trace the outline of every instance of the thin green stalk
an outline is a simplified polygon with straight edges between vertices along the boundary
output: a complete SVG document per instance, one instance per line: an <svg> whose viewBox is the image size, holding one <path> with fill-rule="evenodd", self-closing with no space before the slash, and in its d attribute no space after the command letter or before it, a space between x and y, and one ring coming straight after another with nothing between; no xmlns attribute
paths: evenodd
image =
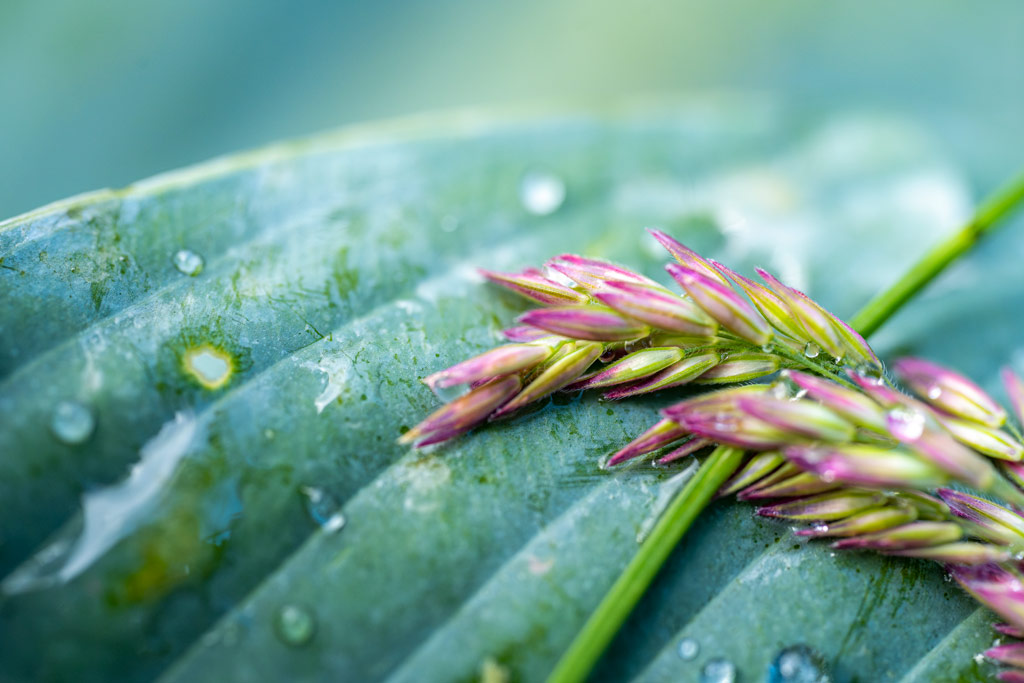
<svg viewBox="0 0 1024 683"><path fill-rule="evenodd" d="M586 677L687 530L715 493L735 472L742 461L743 451L727 447L718 447L666 509L643 544L585 624L548 679L548 683L577 683ZM873 299L850 321L851 325L866 337L873 333L912 297L929 283L950 264L972 247L1003 218L1010 214L1024 198L1024 175L1023 173L981 205L970 222L954 235L930 251L895 284Z"/></svg>
<svg viewBox="0 0 1024 683"><path fill-rule="evenodd" d="M981 204L974 216L961 230L931 250L894 284L870 301L848 322L865 337L872 334L912 297L954 261L969 250L1003 218L1009 215L1024 198L1024 174L1021 174Z"/></svg>

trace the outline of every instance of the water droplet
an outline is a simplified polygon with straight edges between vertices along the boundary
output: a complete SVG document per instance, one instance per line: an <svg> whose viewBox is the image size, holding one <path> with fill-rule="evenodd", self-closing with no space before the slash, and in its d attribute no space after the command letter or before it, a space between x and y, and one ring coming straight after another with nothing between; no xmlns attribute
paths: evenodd
<svg viewBox="0 0 1024 683"><path fill-rule="evenodd" d="M679 657L686 661L690 661L696 658L699 653L700 647L698 641L693 638L688 637L681 640L678 645L677 650Z"/></svg>
<svg viewBox="0 0 1024 683"><path fill-rule="evenodd" d="M854 368L857 375L866 380L873 385L880 386L884 383L884 376L882 370L876 365L872 363L864 363Z"/></svg>
<svg viewBox="0 0 1024 683"><path fill-rule="evenodd" d="M306 500L306 509L311 518L327 533L334 533L340 530L345 525L345 519L335 499L328 493L318 487L302 487L301 491Z"/></svg>
<svg viewBox="0 0 1024 683"><path fill-rule="evenodd" d="M288 645L295 646L301 646L309 642L314 636L316 629L316 623L313 614L306 608L293 604L289 604L281 608L276 615L275 624L275 630L279 638Z"/></svg>
<svg viewBox="0 0 1024 683"><path fill-rule="evenodd" d="M935 384L928 388L927 395L928 399L933 400L939 399L942 395L943 391L940 385Z"/></svg>
<svg viewBox="0 0 1024 683"><path fill-rule="evenodd" d="M777 655L769 670L768 683L830 683L831 678L820 656L812 649L805 645L796 645L784 649Z"/></svg>
<svg viewBox="0 0 1024 683"><path fill-rule="evenodd" d="M770 395L774 398L781 400L788 399L792 396L791 392L791 388L788 382L780 380L772 384L769 390Z"/></svg>
<svg viewBox="0 0 1024 683"><path fill-rule="evenodd" d="M181 249L174 254L172 259L175 266L181 273L190 276L196 276L202 271L204 264L203 258L197 253L187 249Z"/></svg>
<svg viewBox="0 0 1024 683"><path fill-rule="evenodd" d="M914 441L920 438L924 431L926 420L924 413L918 410L899 406L889 411L887 416L890 432L898 439L902 441Z"/></svg>
<svg viewBox="0 0 1024 683"><path fill-rule="evenodd" d="M200 383L204 387L211 390L218 389L226 384L233 374L234 366L234 358L225 351L207 344L188 349L183 356L182 361L185 371Z"/></svg>
<svg viewBox="0 0 1024 683"><path fill-rule="evenodd" d="M818 357L821 351L820 347L816 343L812 342L807 342L804 347L803 352L804 356L809 359L813 359Z"/></svg>
<svg viewBox="0 0 1024 683"><path fill-rule="evenodd" d="M736 668L730 661L721 658L717 658L708 661L702 669L700 679L700 683L735 683L736 679Z"/></svg>
<svg viewBox="0 0 1024 683"><path fill-rule="evenodd" d="M470 384L459 384L447 387L434 387L433 390L436 396L443 402L448 403L461 397L468 393L471 389Z"/></svg>
<svg viewBox="0 0 1024 683"><path fill-rule="evenodd" d="M65 444L76 445L85 442L93 433L95 426L95 419L90 409L83 404L73 401L61 401L56 406L52 416L51 429L55 437Z"/></svg>
<svg viewBox="0 0 1024 683"><path fill-rule="evenodd" d="M775 351L774 345L771 341L761 346L762 352L771 354Z"/></svg>
<svg viewBox="0 0 1024 683"><path fill-rule="evenodd" d="M537 171L531 171L524 175L520 184L519 195L523 206L529 213L540 216L550 215L559 209L564 201L566 193L565 183L558 177L550 173Z"/></svg>

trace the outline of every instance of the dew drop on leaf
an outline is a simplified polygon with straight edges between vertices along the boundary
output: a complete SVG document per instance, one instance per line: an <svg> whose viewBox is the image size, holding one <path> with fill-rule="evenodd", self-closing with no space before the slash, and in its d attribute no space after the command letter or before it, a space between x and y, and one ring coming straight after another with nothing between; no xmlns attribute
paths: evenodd
<svg viewBox="0 0 1024 683"><path fill-rule="evenodd" d="M768 683L831 683L831 678L819 655L807 645L797 645L781 650L770 667L768 678Z"/></svg>
<svg viewBox="0 0 1024 683"><path fill-rule="evenodd" d="M817 358L820 354L820 347L816 343L808 341L805 345L803 350L803 354L806 358L811 359Z"/></svg>
<svg viewBox="0 0 1024 683"><path fill-rule="evenodd" d="M701 671L700 683L735 683L736 679L736 668L730 661L720 658L715 658L707 662Z"/></svg>
<svg viewBox="0 0 1024 683"><path fill-rule="evenodd" d="M685 661L690 661L696 658L699 653L700 647L698 641L693 638L688 637L681 640L678 645L677 650L679 657Z"/></svg>
<svg viewBox="0 0 1024 683"><path fill-rule="evenodd" d="M342 529L346 521L336 501L330 494L319 488L306 486L302 487L301 491L305 499L306 509L311 519L321 527L326 533L334 533Z"/></svg>
<svg viewBox="0 0 1024 683"><path fill-rule="evenodd" d="M85 442L93 433L95 426L95 419L90 409L82 404L74 401L61 401L56 406L52 416L51 429L55 437L62 442L69 445L76 445Z"/></svg>
<svg viewBox="0 0 1024 683"><path fill-rule="evenodd" d="M174 254L172 259L175 266L179 272L189 276L196 276L202 271L204 264L203 258L197 253L187 249L181 249Z"/></svg>
<svg viewBox="0 0 1024 683"><path fill-rule="evenodd" d="M292 646L300 646L309 642L314 636L316 629L315 619L312 613L304 607L293 604L289 604L282 607L278 612L275 619L275 631L280 639L285 643Z"/></svg>
<svg viewBox="0 0 1024 683"><path fill-rule="evenodd" d="M559 209L565 200L566 188L564 182L558 177L550 173L537 171L532 171L525 174L520 183L519 194L520 200L526 211L534 215L541 216L550 215Z"/></svg>

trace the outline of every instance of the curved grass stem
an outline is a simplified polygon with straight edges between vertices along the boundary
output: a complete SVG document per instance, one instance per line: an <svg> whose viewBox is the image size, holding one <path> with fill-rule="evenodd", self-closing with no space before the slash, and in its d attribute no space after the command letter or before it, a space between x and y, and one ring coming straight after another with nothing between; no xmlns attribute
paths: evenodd
<svg viewBox="0 0 1024 683"><path fill-rule="evenodd" d="M671 552L722 484L732 476L742 461L742 450L719 446L707 459L693 478L679 493L659 519L648 537L602 600L562 657L548 679L549 683L576 683L586 677L654 578ZM981 204L974 216L961 230L931 250L893 285L874 298L855 315L849 324L866 337L873 333L918 292L958 258L967 252L987 233L1024 201L1024 172Z"/></svg>

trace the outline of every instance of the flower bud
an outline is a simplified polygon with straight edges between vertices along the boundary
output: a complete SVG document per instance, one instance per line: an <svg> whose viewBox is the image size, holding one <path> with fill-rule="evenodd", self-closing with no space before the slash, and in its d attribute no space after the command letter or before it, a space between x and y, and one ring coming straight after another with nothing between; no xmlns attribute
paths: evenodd
<svg viewBox="0 0 1024 683"><path fill-rule="evenodd" d="M835 322L838 319L802 292L784 284L765 270L759 268L755 270L785 303L805 331L808 337L835 358L844 358L847 354L847 349Z"/></svg>
<svg viewBox="0 0 1024 683"><path fill-rule="evenodd" d="M893 369L898 378L917 395L935 407L947 413L991 427L999 427L1005 422L1006 414L1002 407L998 404L979 387L965 377L933 363L917 358L901 358L893 364Z"/></svg>
<svg viewBox="0 0 1024 683"><path fill-rule="evenodd" d="M912 399L907 399L906 404L893 409L886 415L890 434L899 441L955 477L982 491L990 490L998 476L991 463L981 456L960 444L941 428L927 410L915 405Z"/></svg>
<svg viewBox="0 0 1024 683"><path fill-rule="evenodd" d="M1024 458L1024 446L1004 430L985 426L975 422L955 418L942 414L936 413L934 417L957 441L993 458L1017 462Z"/></svg>
<svg viewBox="0 0 1024 683"><path fill-rule="evenodd" d="M727 359L722 361L710 368L694 380L699 384L732 384L748 381L769 375L777 371L780 366L779 358L775 355L751 351L730 354Z"/></svg>
<svg viewBox="0 0 1024 683"><path fill-rule="evenodd" d="M614 466L628 460L654 451L664 447L690 434L686 428L667 418L661 420L616 453L608 461L606 466Z"/></svg>
<svg viewBox="0 0 1024 683"><path fill-rule="evenodd" d="M667 464L685 457L705 447L712 445L713 442L709 439L698 437L690 439L680 446L664 456L657 461L659 465Z"/></svg>
<svg viewBox="0 0 1024 683"><path fill-rule="evenodd" d="M708 261L664 232L654 229L648 229L649 233L681 264L725 286L729 286L728 280Z"/></svg>
<svg viewBox="0 0 1024 683"><path fill-rule="evenodd" d="M763 501L781 498L795 498L803 496L812 496L816 494L821 494L839 487L835 484L825 480L809 472L802 472L798 470L794 475L768 484L761 482L742 490L735 497L742 501Z"/></svg>
<svg viewBox="0 0 1024 683"><path fill-rule="evenodd" d="M650 329L639 323L626 319L607 307L592 305L586 306L560 307L531 310L520 316L518 322L574 339L594 341L622 341L638 339L647 335Z"/></svg>
<svg viewBox="0 0 1024 683"><path fill-rule="evenodd" d="M963 530L955 522L917 521L888 529L838 541L831 546L837 549L869 549L888 552L943 545L960 541L963 537Z"/></svg>
<svg viewBox="0 0 1024 683"><path fill-rule="evenodd" d="M886 554L894 556L933 560L939 562L960 565L981 565L1005 561L1010 558L1010 554L1006 551L997 547L986 544L968 541L895 551L887 551Z"/></svg>
<svg viewBox="0 0 1024 683"><path fill-rule="evenodd" d="M813 375L793 370L784 370L782 375L807 392L808 396L818 401L830 409L858 426L880 434L888 435L885 412L876 402L864 395L833 382Z"/></svg>
<svg viewBox="0 0 1024 683"><path fill-rule="evenodd" d="M610 400L618 400L685 384L700 376L719 362L719 354L711 353L685 358L671 365L652 376L629 386L616 388L604 394L604 398Z"/></svg>
<svg viewBox="0 0 1024 683"><path fill-rule="evenodd" d="M769 289L750 279L742 276L714 260L710 260L711 264L719 271L733 280L745 292L762 316L774 327L785 335L797 340L808 341L808 335L785 302Z"/></svg>
<svg viewBox="0 0 1024 683"><path fill-rule="evenodd" d="M887 502L887 497L879 492L847 489L815 496L788 501L757 509L757 514L768 517L807 521L835 521L865 510L881 506Z"/></svg>
<svg viewBox="0 0 1024 683"><path fill-rule="evenodd" d="M570 254L563 254L547 261L546 266L577 283L582 287L590 291L602 290L609 282L621 281L638 283L660 288L659 284L644 276L627 269L605 261L587 258Z"/></svg>
<svg viewBox="0 0 1024 683"><path fill-rule="evenodd" d="M530 403L558 390L579 378L602 353L602 345L594 343L581 343L559 360L549 366L529 382L516 397L504 405L491 416L491 420L501 418Z"/></svg>
<svg viewBox="0 0 1024 683"><path fill-rule="evenodd" d="M742 338L759 347L768 343L772 337L771 327L759 313L730 287L691 268L677 264L670 264L665 268L670 274L699 306L722 326Z"/></svg>
<svg viewBox="0 0 1024 683"><path fill-rule="evenodd" d="M519 325L506 329L502 333L505 338L512 342L525 343L544 340L554 340L559 339L564 340L564 338L553 335L547 331L525 325Z"/></svg>
<svg viewBox="0 0 1024 683"><path fill-rule="evenodd" d="M1024 382L1008 367L1004 367L1001 374L1004 386L1011 403L1016 418L1019 424L1024 425Z"/></svg>
<svg viewBox="0 0 1024 683"><path fill-rule="evenodd" d="M993 647L984 652L985 656L993 660L1006 665L1024 668L1024 643L1010 643Z"/></svg>
<svg viewBox="0 0 1024 683"><path fill-rule="evenodd" d="M930 462L904 451L864 445L817 445L791 445L784 449L785 456L803 469L816 474L827 481L846 485L879 488L902 488L929 489L950 482L949 474Z"/></svg>
<svg viewBox="0 0 1024 683"><path fill-rule="evenodd" d="M961 566L954 564L947 568L958 583L980 602L1014 626L1024 629L1024 582L1019 571L1015 567L995 565Z"/></svg>
<svg viewBox="0 0 1024 683"><path fill-rule="evenodd" d="M595 293L595 298L625 316L637 320L657 329L698 337L712 337L717 332L718 324L694 303L666 290L630 282L610 282L605 289Z"/></svg>
<svg viewBox="0 0 1024 683"><path fill-rule="evenodd" d="M620 359L608 366L567 386L564 390L571 391L604 387L629 382L648 377L681 360L684 352L678 348L670 347L642 349Z"/></svg>
<svg viewBox="0 0 1024 683"><path fill-rule="evenodd" d="M890 506L870 509L857 513L837 522L826 524L820 524L808 529L802 529L795 532L799 536L814 538L835 537L841 538L858 536L900 526L913 521L917 518L917 512L912 508L897 506Z"/></svg>
<svg viewBox="0 0 1024 683"><path fill-rule="evenodd" d="M545 344L510 344L496 348L427 377L422 381L433 390L450 387L455 385L471 383L482 379L510 374L531 368L550 357L555 349Z"/></svg>
<svg viewBox="0 0 1024 683"><path fill-rule="evenodd" d="M968 530L976 537L998 544L1024 548L1024 518L1013 510L976 496L950 489L939 489L938 494L948 505L953 515L962 520Z"/></svg>
<svg viewBox="0 0 1024 683"><path fill-rule="evenodd" d="M511 290L534 301L547 305L585 304L590 300L588 296L571 288L553 281L543 275L538 269L525 269L522 273L510 274L500 273L482 269L478 270L487 280Z"/></svg>
<svg viewBox="0 0 1024 683"><path fill-rule="evenodd" d="M786 462L780 453L773 451L767 451L756 454L747 462L745 466L724 484L717 494L718 497L730 495L753 485L762 480Z"/></svg>
<svg viewBox="0 0 1024 683"><path fill-rule="evenodd" d="M397 441L402 444L415 443L419 447L442 442L464 433L487 418L490 414L504 404L519 391L521 384L520 378L514 375L496 379L472 390L465 395L441 407L418 425L401 436Z"/></svg>
<svg viewBox="0 0 1024 683"><path fill-rule="evenodd" d="M854 426L825 407L812 401L779 399L768 395L745 397L738 399L738 407L743 411L785 432L819 441L842 442L852 441L856 433Z"/></svg>

